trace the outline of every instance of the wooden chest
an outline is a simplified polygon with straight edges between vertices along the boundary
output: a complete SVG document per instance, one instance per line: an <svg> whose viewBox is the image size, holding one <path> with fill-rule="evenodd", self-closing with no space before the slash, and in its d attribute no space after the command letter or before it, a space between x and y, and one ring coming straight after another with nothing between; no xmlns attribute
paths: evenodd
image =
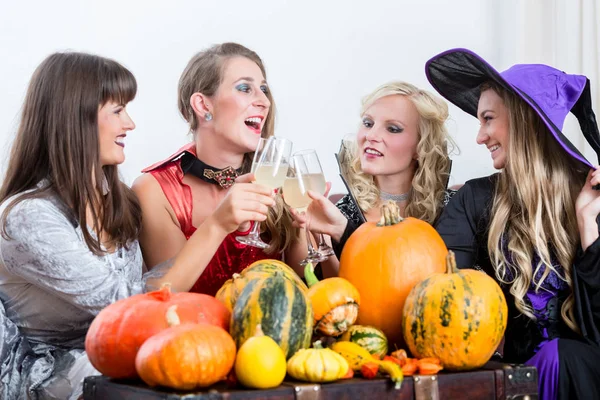
<svg viewBox="0 0 600 400"><path fill-rule="evenodd" d="M537 399L537 373L534 367L519 366L490 362L484 368L473 371L454 373L443 373L433 376L417 376L405 378L401 390L395 390L390 380L380 379L372 380L358 379L346 380L320 385L288 381L276 389L262 390L229 389L223 384L218 384L204 391L186 393L159 389L152 389L140 383L117 381L101 376L86 378L84 385L84 400L118 400L122 399L133 400L143 399L156 400L160 399L177 400L257 399L321 400L368 399L372 400L395 399L401 400L476 399L505 400L530 400Z"/></svg>

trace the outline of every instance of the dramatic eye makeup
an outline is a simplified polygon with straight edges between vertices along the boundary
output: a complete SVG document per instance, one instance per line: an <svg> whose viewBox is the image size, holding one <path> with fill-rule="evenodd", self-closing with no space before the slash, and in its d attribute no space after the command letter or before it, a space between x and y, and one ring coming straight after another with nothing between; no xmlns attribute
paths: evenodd
<svg viewBox="0 0 600 400"><path fill-rule="evenodd" d="M250 92L250 85L249 85L246 83L241 83L235 86L236 90L247 93Z"/></svg>
<svg viewBox="0 0 600 400"><path fill-rule="evenodd" d="M255 79L250 77L243 77L239 79L235 82L239 82L241 83L239 83L235 86L236 90L246 93L250 93L252 90L252 85L255 81ZM262 83L259 88L266 95L269 91L268 85L266 84L264 80L263 79ZM240 81L246 81L248 82L240 82Z"/></svg>
<svg viewBox="0 0 600 400"><path fill-rule="evenodd" d="M403 132L404 129L401 127L397 125L393 124L389 124L387 127L388 132L393 133L399 133Z"/></svg>

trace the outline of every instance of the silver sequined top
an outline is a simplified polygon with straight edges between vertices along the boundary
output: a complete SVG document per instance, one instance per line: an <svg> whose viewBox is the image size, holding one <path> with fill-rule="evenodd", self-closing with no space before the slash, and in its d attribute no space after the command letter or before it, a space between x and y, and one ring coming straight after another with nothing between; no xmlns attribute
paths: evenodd
<svg viewBox="0 0 600 400"><path fill-rule="evenodd" d="M90 251L84 240L82 230L68 208L50 191L45 197L23 200L8 213L6 229L10 239L0 238L0 363L0 399L26 398L43 399L69 395L72 390L81 391L79 379L95 370L87 362L78 362L85 354L83 349L86 332L93 319L103 308L117 300L146 291L147 274L142 276L143 260L137 240L125 248L119 248L113 253L97 257ZM1 214L12 199L7 199L0 208ZM75 365L79 370L74 376L72 369Z"/></svg>

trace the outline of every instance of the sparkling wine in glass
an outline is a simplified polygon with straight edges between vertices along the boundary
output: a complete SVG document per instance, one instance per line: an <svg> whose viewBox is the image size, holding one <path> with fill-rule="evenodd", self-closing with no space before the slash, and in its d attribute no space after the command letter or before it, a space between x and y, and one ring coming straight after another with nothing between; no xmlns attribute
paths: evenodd
<svg viewBox="0 0 600 400"><path fill-rule="evenodd" d="M255 183L261 184L274 190L282 186L285 180L289 166L290 158L292 147L292 142L286 139L273 136L267 139L261 138L256 149L251 170L255 176ZM259 223L254 221L252 229L248 235L244 236L237 236L236 240L242 243L263 249L269 245L261 240L259 232Z"/></svg>
<svg viewBox="0 0 600 400"><path fill-rule="evenodd" d="M299 211L305 211L312 200L308 195L309 190L322 194L324 194L326 189L326 183L322 169L317 155L314 150L306 150L295 153L292 157L291 165L284 183L283 190L285 202L291 207ZM305 266L308 262L317 263L325 260L330 256L321 253L313 248L308 228L305 228L306 233L308 250L308 256L300 264Z"/></svg>

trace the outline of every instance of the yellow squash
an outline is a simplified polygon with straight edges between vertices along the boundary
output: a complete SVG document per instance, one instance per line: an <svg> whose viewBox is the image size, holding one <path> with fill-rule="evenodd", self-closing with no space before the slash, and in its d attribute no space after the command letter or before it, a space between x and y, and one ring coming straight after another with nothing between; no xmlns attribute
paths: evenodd
<svg viewBox="0 0 600 400"><path fill-rule="evenodd" d="M346 341L339 341L334 343L330 346L331 350L335 351L343 357L354 371L360 371L363 364L367 362L372 362L377 361L368 351L357 344L352 342Z"/></svg>
<svg viewBox="0 0 600 400"><path fill-rule="evenodd" d="M400 389L403 379L403 374L401 368L396 364L390 361L382 361L374 357L365 349L355 343L347 341L338 341L330 346L331 349L341 355L348 363L354 371L360 371L363 365L368 362L374 363L378 365L380 369L387 373L395 384L395 389Z"/></svg>
<svg viewBox="0 0 600 400"><path fill-rule="evenodd" d="M350 367L345 359L337 353L327 348L323 348L320 341L315 341L313 349L301 349L297 352L288 360L287 367L287 371L290 376L295 379L310 382L318 383L335 381L344 377L348 372Z"/></svg>

